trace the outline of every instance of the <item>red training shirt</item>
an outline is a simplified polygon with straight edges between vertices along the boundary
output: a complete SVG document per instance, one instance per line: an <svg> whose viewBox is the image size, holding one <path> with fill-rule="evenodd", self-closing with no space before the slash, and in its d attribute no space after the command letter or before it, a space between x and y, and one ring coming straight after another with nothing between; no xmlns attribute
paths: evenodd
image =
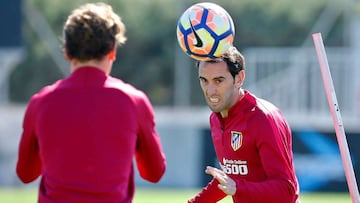
<svg viewBox="0 0 360 203"><path fill-rule="evenodd" d="M81 67L73 72L70 76L49 86L45 87L31 98L24 117L22 137L20 141L17 167L16 171L20 180L26 183L33 181L42 174L39 190L39 202L43 203L66 202L88 203L95 202L108 203L117 202L128 203L132 201L135 189L134 178L133 159L135 155L140 176L151 182L158 182L165 172L166 164L159 136L155 130L155 125L153 109L146 95L132 86L108 75L94 67Z"/></svg>
<svg viewBox="0 0 360 203"><path fill-rule="evenodd" d="M287 122L280 111L272 104L264 100L257 98L246 90L245 96L229 109L228 117L224 118L218 113L212 113L210 117L210 123L213 142L219 163L224 172L236 182L236 193L232 196L234 203L292 203L299 202L299 188L293 163L292 144L291 131ZM217 188L219 182L214 178L202 191L189 202L204 203L209 203L216 202L224 198L227 195Z"/></svg>

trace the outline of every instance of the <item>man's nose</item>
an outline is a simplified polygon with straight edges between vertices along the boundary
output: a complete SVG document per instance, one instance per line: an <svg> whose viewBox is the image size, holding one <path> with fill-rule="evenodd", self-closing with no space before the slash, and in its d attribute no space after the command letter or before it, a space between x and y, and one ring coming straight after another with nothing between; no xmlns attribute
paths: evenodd
<svg viewBox="0 0 360 203"><path fill-rule="evenodd" d="M217 90L216 86L212 84L210 84L207 86L206 93L207 91L207 95L211 95L216 94Z"/></svg>

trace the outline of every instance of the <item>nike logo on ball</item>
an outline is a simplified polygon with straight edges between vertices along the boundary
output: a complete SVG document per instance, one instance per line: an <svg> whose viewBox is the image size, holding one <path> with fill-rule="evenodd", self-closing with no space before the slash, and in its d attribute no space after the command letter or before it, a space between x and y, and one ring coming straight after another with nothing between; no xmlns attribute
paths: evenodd
<svg viewBox="0 0 360 203"><path fill-rule="evenodd" d="M196 32L192 24L190 18L189 20L190 24L192 32L193 32L196 39L196 44L193 45L196 47L202 47L203 45L203 43L201 39L197 33Z"/></svg>

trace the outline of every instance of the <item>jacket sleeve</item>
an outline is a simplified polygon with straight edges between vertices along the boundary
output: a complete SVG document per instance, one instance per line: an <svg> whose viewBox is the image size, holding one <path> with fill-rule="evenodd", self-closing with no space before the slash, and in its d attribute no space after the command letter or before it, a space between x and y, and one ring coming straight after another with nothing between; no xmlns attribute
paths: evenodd
<svg viewBox="0 0 360 203"><path fill-rule="evenodd" d="M227 195L219 189L218 190L218 186L219 182L215 179L212 179L208 184L208 185L201 190L198 194L188 201L188 203L215 203L226 197Z"/></svg>
<svg viewBox="0 0 360 203"><path fill-rule="evenodd" d="M35 133L35 116L34 112L36 112L35 105L33 101L31 100L26 110L23 122L23 131L20 140L18 152L18 159L16 168L16 172L19 178L22 182L27 183L31 182L41 175L41 162L39 154L39 148L37 140Z"/></svg>
<svg viewBox="0 0 360 203"><path fill-rule="evenodd" d="M151 182L155 183L159 181L165 172L166 166L166 160L163 151L160 138L155 128L155 122L153 109L151 104L148 98L143 93L143 99L137 101L137 116L139 120L139 129L137 142L136 147L136 161L139 173L142 178Z"/></svg>
<svg viewBox="0 0 360 203"><path fill-rule="evenodd" d="M298 186L293 163L293 157L291 147L291 132L286 121L278 117L272 115L267 117L258 119L256 125L261 126L261 128L257 128L256 137L257 135L257 146L263 167L268 178L264 181L258 182L251 182L244 180L237 180L236 183L237 190L233 198L238 200L245 199L250 199L255 202L267 202L286 203L295 202L298 198Z"/></svg>

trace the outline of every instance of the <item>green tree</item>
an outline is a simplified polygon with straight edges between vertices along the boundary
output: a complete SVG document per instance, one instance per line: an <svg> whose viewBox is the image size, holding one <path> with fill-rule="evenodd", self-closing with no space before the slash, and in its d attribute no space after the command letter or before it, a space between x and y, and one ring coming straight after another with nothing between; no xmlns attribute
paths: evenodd
<svg viewBox="0 0 360 203"><path fill-rule="evenodd" d="M126 44L118 49L117 60L112 71L112 75L132 84L147 93L155 105L173 105L175 49L177 48L176 31L177 20L184 10L197 1L185 0L181 1L177 0L109 0L104 1L112 5L114 9L122 18L126 25L128 40ZM311 28L329 0L305 0L301 1L283 0L272 1L266 0L243 0L239 1L225 0L213 1L222 6L229 12L233 19L236 27L235 44L242 52L248 47L259 46L300 46L308 36ZM51 58L43 40L34 31L24 18L23 35L25 43L26 57L11 74L10 82L10 97L13 102L26 102L33 93L37 92L41 87L64 77L62 73ZM57 51L61 51L61 39L63 24L72 9L86 2L96 2L92 1L54 0L50 1L44 0L27 0L28 4L42 13L59 39L59 46ZM328 38L327 44L339 46L343 44L342 37L344 22L342 16ZM203 104L203 98L199 94L195 69L191 79L192 95L192 104Z"/></svg>

